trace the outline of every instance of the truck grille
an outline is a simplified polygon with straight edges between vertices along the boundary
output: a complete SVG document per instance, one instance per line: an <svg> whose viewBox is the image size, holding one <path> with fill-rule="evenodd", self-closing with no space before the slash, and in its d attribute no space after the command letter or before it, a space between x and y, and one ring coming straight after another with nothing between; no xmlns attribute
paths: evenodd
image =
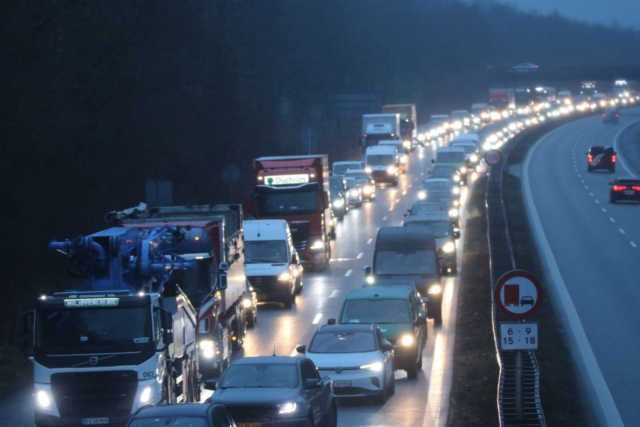
<svg viewBox="0 0 640 427"><path fill-rule="evenodd" d="M310 227L310 223L307 221L289 221L293 244L297 252L304 252L307 248L307 244L309 237Z"/></svg>
<svg viewBox="0 0 640 427"><path fill-rule="evenodd" d="M294 241L294 248L295 248L297 252L303 252L306 250L307 246L307 240L303 240L298 242Z"/></svg>
<svg viewBox="0 0 640 427"><path fill-rule="evenodd" d="M279 410L277 406L273 405L253 405L249 406L241 405L224 405L230 413L233 419L237 423L271 423L279 421Z"/></svg>
<svg viewBox="0 0 640 427"><path fill-rule="evenodd" d="M52 375L51 380L53 396L62 417L79 418L112 417L125 416L130 415L137 388L138 379L135 371L108 371L101 372L63 373Z"/></svg>

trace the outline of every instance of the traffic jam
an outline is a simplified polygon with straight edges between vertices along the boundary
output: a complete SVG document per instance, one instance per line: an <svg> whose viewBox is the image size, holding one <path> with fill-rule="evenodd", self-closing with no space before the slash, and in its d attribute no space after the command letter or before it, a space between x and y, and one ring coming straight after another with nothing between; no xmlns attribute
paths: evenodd
<svg viewBox="0 0 640 427"><path fill-rule="evenodd" d="M80 284L67 291L42 295L35 303L25 334L33 351L35 421L37 426L83 425L172 426L338 426L339 413L363 402L382 408L396 392L396 380L417 381L424 373L424 353L446 314L444 306L444 280L460 275L467 202L476 180L502 161L501 148L523 130L569 116L602 115L603 125L616 125L622 108L639 103L640 95L622 84L612 93L597 93L586 81L580 94L545 86L489 89L487 100L447 114L432 114L427 122L419 122L415 104L390 104L362 116L358 158L332 159L322 153L258 157L252 163L253 190L243 205L151 206L142 204L105 215L108 226L94 234L50 242L49 250L68 260L67 273ZM363 226L365 209L385 202L391 191L401 192L412 204L396 218L395 225L377 227L371 240L372 258L361 257L362 271L349 270L343 275L352 286L348 290L335 288L340 309L329 317L318 314L296 347L256 346L254 340L280 331L261 329L263 315L291 323L309 322L297 306L301 295L313 300L309 284L326 276L343 261L337 254L348 226L353 233ZM593 146L584 154L588 173L616 170L616 153L613 147ZM640 179L617 177L609 184L610 203L640 200ZM537 299L537 293L507 284L501 295L506 304L527 311ZM411 171L419 171L409 185L399 188Z"/></svg>

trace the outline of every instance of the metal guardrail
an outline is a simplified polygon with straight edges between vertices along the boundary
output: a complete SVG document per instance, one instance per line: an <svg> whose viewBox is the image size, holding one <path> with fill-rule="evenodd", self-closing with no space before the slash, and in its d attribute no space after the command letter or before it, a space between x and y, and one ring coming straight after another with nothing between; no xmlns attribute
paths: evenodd
<svg viewBox="0 0 640 427"><path fill-rule="evenodd" d="M515 269L515 262L508 230L508 224L502 196L502 186L504 166L507 162L510 143L502 150L503 158L499 165L492 167L489 173L485 199L487 211L487 224L490 259L491 290L492 300L492 314L495 344L500 368L500 374L498 390L498 404L500 424L502 427L521 426L534 426L545 427L546 423L540 399L540 380L538 363L533 351L511 352L500 350L500 322L512 321L498 310L493 300L494 290L497 280L504 274Z"/></svg>

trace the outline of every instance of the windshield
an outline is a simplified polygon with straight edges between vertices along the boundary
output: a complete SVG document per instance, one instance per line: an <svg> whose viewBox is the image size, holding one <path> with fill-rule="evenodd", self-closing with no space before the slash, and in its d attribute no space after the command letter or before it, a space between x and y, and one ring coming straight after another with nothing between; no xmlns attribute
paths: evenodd
<svg viewBox="0 0 640 427"><path fill-rule="evenodd" d="M196 260L196 269L188 269L184 270L184 279L180 286L183 291L189 296L202 295L208 294L212 288L210 268L212 262L212 258L201 260Z"/></svg>
<svg viewBox="0 0 640 427"><path fill-rule="evenodd" d="M446 221L421 221L417 222L413 221L407 224L410 225L416 225L427 226L433 231L435 238L442 238L449 237L451 233L451 226L450 222Z"/></svg>
<svg viewBox="0 0 640 427"><path fill-rule="evenodd" d="M334 164L333 169L333 174L336 175L343 175L349 170L356 170L361 168L361 165L358 163L349 163L347 164Z"/></svg>
<svg viewBox="0 0 640 427"><path fill-rule="evenodd" d="M295 388L298 384L298 367L294 364L271 364L267 363L245 364L232 364L226 371L220 383L221 389L232 388Z"/></svg>
<svg viewBox="0 0 640 427"><path fill-rule="evenodd" d="M129 427L163 427L167 426L186 427L208 427L207 420L203 418L180 416L159 416L161 417L140 418L136 418L130 422Z"/></svg>
<svg viewBox="0 0 640 427"><path fill-rule="evenodd" d="M372 166L386 166L394 164L394 156L390 154L388 155L367 155L366 158L367 165Z"/></svg>
<svg viewBox="0 0 640 427"><path fill-rule="evenodd" d="M318 194L315 192L277 192L261 193L258 198L260 214L264 216L289 216L314 214L318 212Z"/></svg>
<svg viewBox="0 0 640 427"><path fill-rule="evenodd" d="M465 153L463 152L438 152L437 155L436 161L439 162L454 162L461 163L465 162Z"/></svg>
<svg viewBox="0 0 640 427"><path fill-rule="evenodd" d="M36 319L36 346L47 348L71 348L88 349L94 346L123 345L131 345L148 343L153 341L151 330L151 316L150 307L142 307L120 308L94 308L38 309Z"/></svg>
<svg viewBox="0 0 640 427"><path fill-rule="evenodd" d="M407 301L402 299L368 299L364 300L349 300L345 302L343 313L340 323L369 323L380 324L411 323L410 319L409 306Z"/></svg>
<svg viewBox="0 0 640 427"><path fill-rule="evenodd" d="M282 240L274 240L272 241L245 241L245 261L248 264L263 263L287 263L288 261L286 242Z"/></svg>
<svg viewBox="0 0 640 427"><path fill-rule="evenodd" d="M411 215L417 215L422 213L435 212L439 212L443 211L442 207L440 204L432 203L425 203L423 204L417 204L412 207L411 211Z"/></svg>
<svg viewBox="0 0 640 427"><path fill-rule="evenodd" d="M355 332L346 332L327 332L317 333L310 344L309 353L355 353L372 352L377 350L374 333L369 331Z"/></svg>
<svg viewBox="0 0 640 427"><path fill-rule="evenodd" d="M406 251L377 251L374 258L375 270L375 274L385 275L406 274L437 274L436 261L436 256L434 252L429 250L415 251Z"/></svg>

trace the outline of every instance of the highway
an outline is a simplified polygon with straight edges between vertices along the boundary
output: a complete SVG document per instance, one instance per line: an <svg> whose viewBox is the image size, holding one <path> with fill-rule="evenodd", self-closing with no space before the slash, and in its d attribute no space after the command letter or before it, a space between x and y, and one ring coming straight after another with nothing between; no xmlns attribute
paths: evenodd
<svg viewBox="0 0 640 427"><path fill-rule="evenodd" d="M434 146L422 149L418 148L410 157L408 173L401 175L398 187L378 187L376 201L350 211L343 221L338 223L337 238L332 244L332 258L329 271L316 273L304 272L304 289L293 308L288 310L277 304L260 304L257 327L248 330L244 350L236 353L235 357L273 355L291 355L297 345L308 344L315 330L329 319L337 317L344 298L351 290L361 287L364 278L362 266L371 264L377 232L380 227L403 225L404 214L417 200L418 189L422 180L427 178L435 150ZM383 407L359 400L340 401L338 410L339 426L373 426L380 425L437 427L446 425L452 368L452 358L455 335L455 321L459 276L444 277L443 324L435 328L431 319L428 323L428 339L423 361L423 369L417 380L408 380L404 371L396 372L396 392ZM0 402L0 413L6 414L0 421L0 427L33 426L33 407L29 389ZM464 235L464 220L461 220L462 235L458 247L458 262L460 267ZM463 190L462 204L469 194ZM204 392L203 398L209 397L210 392Z"/></svg>
<svg viewBox="0 0 640 427"><path fill-rule="evenodd" d="M618 146L617 176L640 172L640 160L637 141L628 127L636 127L640 119L640 108L621 110L619 125L604 125L599 115L572 122L543 137L530 152L524 167L523 188L534 227L556 294L562 303L563 317L571 326L569 334L575 351L582 359L582 376L588 387L590 382L609 425L637 425L640 414L640 373L634 361L640 353L640 329L638 323L640 261L640 206L636 204L609 204L609 182L613 181L614 174L602 171L586 173L586 152L591 145ZM542 229L535 229L536 222Z"/></svg>

